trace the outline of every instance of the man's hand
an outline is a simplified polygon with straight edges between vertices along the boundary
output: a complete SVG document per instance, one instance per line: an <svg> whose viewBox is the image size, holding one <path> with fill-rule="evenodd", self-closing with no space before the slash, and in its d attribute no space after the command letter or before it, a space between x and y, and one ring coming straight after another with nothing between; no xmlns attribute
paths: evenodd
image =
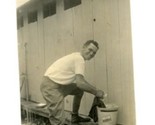
<svg viewBox="0 0 155 125"><path fill-rule="evenodd" d="M104 97L104 92L101 90L97 90L96 95L95 96L103 99Z"/></svg>

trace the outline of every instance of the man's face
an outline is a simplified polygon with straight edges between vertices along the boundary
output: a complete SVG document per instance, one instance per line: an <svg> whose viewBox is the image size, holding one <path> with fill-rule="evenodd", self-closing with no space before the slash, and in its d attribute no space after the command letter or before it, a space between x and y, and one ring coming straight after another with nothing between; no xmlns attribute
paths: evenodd
<svg viewBox="0 0 155 125"><path fill-rule="evenodd" d="M94 57L98 49L93 43L91 43L87 46L83 47L82 51L82 55L85 60L89 60Z"/></svg>

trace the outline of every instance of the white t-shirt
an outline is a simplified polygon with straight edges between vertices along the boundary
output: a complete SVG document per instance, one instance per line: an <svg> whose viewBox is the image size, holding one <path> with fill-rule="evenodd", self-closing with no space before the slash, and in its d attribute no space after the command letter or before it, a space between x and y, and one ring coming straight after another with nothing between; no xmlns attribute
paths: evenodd
<svg viewBox="0 0 155 125"><path fill-rule="evenodd" d="M45 76L49 77L50 79L59 84L67 85L68 84L74 83L76 82L75 79L76 74L80 74L84 76L85 67L85 63L84 59L79 52L75 52L77 53L73 53L63 57L59 59L50 66L47 70L44 75Z"/></svg>

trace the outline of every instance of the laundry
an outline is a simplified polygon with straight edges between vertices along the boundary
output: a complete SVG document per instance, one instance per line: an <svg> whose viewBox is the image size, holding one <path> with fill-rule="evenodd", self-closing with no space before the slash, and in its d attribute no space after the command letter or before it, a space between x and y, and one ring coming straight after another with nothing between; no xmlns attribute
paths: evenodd
<svg viewBox="0 0 155 125"><path fill-rule="evenodd" d="M94 98L91 109L89 113L89 117L91 117L94 121L95 122L99 121L98 120L97 107L104 108L106 108L106 106L102 100L99 99L101 98L94 97Z"/></svg>

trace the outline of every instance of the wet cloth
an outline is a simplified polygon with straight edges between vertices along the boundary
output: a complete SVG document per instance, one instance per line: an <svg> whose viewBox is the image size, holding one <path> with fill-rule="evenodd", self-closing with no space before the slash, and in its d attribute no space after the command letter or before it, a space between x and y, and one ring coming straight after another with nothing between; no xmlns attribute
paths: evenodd
<svg viewBox="0 0 155 125"><path fill-rule="evenodd" d="M104 108L106 107L103 101L96 97L95 97L93 101L93 103L91 109L89 113L89 117L91 117L94 121L95 122L99 121L98 120L97 107Z"/></svg>

